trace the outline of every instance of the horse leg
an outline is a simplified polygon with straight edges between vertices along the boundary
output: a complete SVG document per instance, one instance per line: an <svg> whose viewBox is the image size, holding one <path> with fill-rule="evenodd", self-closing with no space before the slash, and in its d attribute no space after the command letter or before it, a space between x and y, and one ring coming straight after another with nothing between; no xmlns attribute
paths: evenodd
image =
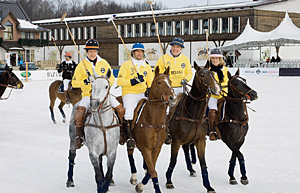
<svg viewBox="0 0 300 193"><path fill-rule="evenodd" d="M230 178L229 181L230 184L235 185L237 184L237 182L234 176L234 171L236 163L236 156L233 151L232 154L231 158L229 162L229 165L228 174Z"/></svg>
<svg viewBox="0 0 300 193"><path fill-rule="evenodd" d="M136 174L137 172L134 159L133 155L134 149L127 149L128 158L130 166L131 171L131 175L130 182L132 185L136 185L137 183L137 179Z"/></svg>
<svg viewBox="0 0 300 193"><path fill-rule="evenodd" d="M103 186L104 192L107 192L109 188L109 186L111 183L113 175L113 169L115 162L116 156L116 152L114 153L110 154L112 155L107 156L107 172L104 179L104 188Z"/></svg>
<svg viewBox="0 0 300 193"><path fill-rule="evenodd" d="M190 176L192 177L196 177L196 171L194 170L193 169L190 158L189 153L189 144L186 144L182 145L182 147L184 151L185 159L188 171L190 172Z"/></svg>
<svg viewBox="0 0 300 193"><path fill-rule="evenodd" d="M171 180L172 174L175 167L177 161L177 157L180 146L180 143L179 145L178 141L173 140L173 141L171 145L171 157L168 169L166 173L166 177L167 181L166 186L167 189L173 189L175 188Z"/></svg>
<svg viewBox="0 0 300 193"><path fill-rule="evenodd" d="M68 174L67 172L68 179L66 185L68 187L74 187L75 185L74 186L73 175L73 171L75 163L74 160L75 162L76 153L76 149L72 150L71 148L69 151L69 158L68 156L69 161L69 165Z"/></svg>
<svg viewBox="0 0 300 193"><path fill-rule="evenodd" d="M191 143L189 147L190 147L192 162L191 160L192 165L195 165L196 163L196 159L197 161L196 156L196 155L194 143L192 143L192 145Z"/></svg>
<svg viewBox="0 0 300 193"><path fill-rule="evenodd" d="M53 109L55 103L55 99L57 98L53 98L51 95L50 97L50 106L49 107L51 115L51 118L54 124L56 124L56 122Z"/></svg>
<svg viewBox="0 0 300 193"><path fill-rule="evenodd" d="M66 121L66 116L63 110L63 105L64 107L65 103L61 101L60 105L58 107L60 112L61 112L63 119L64 124Z"/></svg>
<svg viewBox="0 0 300 193"><path fill-rule="evenodd" d="M102 158L101 156L97 156L96 153L95 153L90 150L89 155L91 162L94 168L95 174L95 180L97 184L97 189L98 193L104 193L103 184L104 186L104 180L103 175L104 177L102 166Z"/></svg>
<svg viewBox="0 0 300 193"><path fill-rule="evenodd" d="M215 190L210 186L210 182L209 181L207 168L205 158L205 148L206 144L205 139L198 139L195 143L196 149L197 147L198 158L200 162L201 171L202 175L203 183L204 187L206 188L208 193L215 193Z"/></svg>

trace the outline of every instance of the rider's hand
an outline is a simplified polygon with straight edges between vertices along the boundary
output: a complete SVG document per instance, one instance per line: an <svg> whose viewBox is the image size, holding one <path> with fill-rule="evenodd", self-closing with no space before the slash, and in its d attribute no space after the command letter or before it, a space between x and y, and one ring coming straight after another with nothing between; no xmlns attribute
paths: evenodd
<svg viewBox="0 0 300 193"><path fill-rule="evenodd" d="M187 85L188 82L187 79L182 79L181 81L181 85Z"/></svg>
<svg viewBox="0 0 300 193"><path fill-rule="evenodd" d="M136 78L130 79L130 82L132 86L133 86L141 82L145 82L144 81L143 75L139 75L137 72L138 77Z"/></svg>
<svg viewBox="0 0 300 193"><path fill-rule="evenodd" d="M88 85L89 84L94 81L94 77L93 76L89 76L88 78L84 80L84 84Z"/></svg>
<svg viewBox="0 0 300 193"><path fill-rule="evenodd" d="M144 97L149 97L150 88L147 88L147 89L144 94L146 96Z"/></svg>

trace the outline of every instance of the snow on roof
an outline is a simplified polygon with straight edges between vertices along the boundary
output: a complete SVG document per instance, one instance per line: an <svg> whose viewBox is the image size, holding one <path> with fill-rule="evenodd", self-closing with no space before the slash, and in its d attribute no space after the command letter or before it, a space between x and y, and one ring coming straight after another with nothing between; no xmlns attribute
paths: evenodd
<svg viewBox="0 0 300 193"><path fill-rule="evenodd" d="M40 26L36 25L35 25L31 23L28 21L20 19L18 19L19 24L20 23L19 27L20 25L20 28L25 29L36 29Z"/></svg>
<svg viewBox="0 0 300 193"><path fill-rule="evenodd" d="M228 4L223 4L204 6L194 7L175 9L162 10L158 10L154 11L155 16L156 15L173 14L185 14L197 12L201 12L205 11L205 12L224 9L234 9L250 7L254 7L267 4L282 2L288 0L262 0L264 1L259 1L243 2ZM68 18L65 18L64 22L65 21L73 22L87 20L107 20L113 14L106 14L106 15L84 16ZM117 19L132 17L152 16L152 11L144 11L140 12L133 12L123 13L117 14L116 20ZM50 19L34 21L33 23L37 24L54 23L58 23L60 22L60 18L56 18L58 19Z"/></svg>

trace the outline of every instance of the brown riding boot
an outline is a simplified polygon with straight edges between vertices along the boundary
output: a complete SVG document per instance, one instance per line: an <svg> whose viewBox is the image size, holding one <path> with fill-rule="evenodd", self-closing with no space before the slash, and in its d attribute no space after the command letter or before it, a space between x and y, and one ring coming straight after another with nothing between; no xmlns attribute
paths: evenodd
<svg viewBox="0 0 300 193"><path fill-rule="evenodd" d="M134 149L136 145L135 141L132 137L132 127L131 129L132 120L125 120L124 123L124 127L126 135L127 139L128 137L127 144L127 149L132 150L130 149Z"/></svg>
<svg viewBox="0 0 300 193"><path fill-rule="evenodd" d="M209 121L208 119L209 123L209 139L212 141L214 141L218 139L218 136L215 130L215 122L217 115L217 110L211 109L210 111L209 109L208 117Z"/></svg>
<svg viewBox="0 0 300 193"><path fill-rule="evenodd" d="M66 91L68 90L64 91L65 103L66 104L70 104L70 100L68 95L68 91Z"/></svg>
<svg viewBox="0 0 300 193"><path fill-rule="evenodd" d="M122 104L120 104L114 109L116 109L118 113L121 120L123 120L125 112L125 109Z"/></svg>
<svg viewBox="0 0 300 193"><path fill-rule="evenodd" d="M80 149L83 144L83 126L85 118L86 108L82 106L78 106L75 110L74 117L74 123L76 127L76 136L75 141L76 145L76 149Z"/></svg>

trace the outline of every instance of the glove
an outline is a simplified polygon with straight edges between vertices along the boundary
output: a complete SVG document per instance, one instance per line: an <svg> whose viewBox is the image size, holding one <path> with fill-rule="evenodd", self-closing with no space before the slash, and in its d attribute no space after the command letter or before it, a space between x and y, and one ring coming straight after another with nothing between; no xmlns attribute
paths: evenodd
<svg viewBox="0 0 300 193"><path fill-rule="evenodd" d="M144 94L145 97L149 97L150 88L147 88L147 89Z"/></svg>
<svg viewBox="0 0 300 193"><path fill-rule="evenodd" d="M188 82L187 79L182 79L181 81L181 85L187 85Z"/></svg>
<svg viewBox="0 0 300 193"><path fill-rule="evenodd" d="M88 78L84 80L84 84L87 85L94 81L94 77L93 76L89 76Z"/></svg>
<svg viewBox="0 0 300 193"><path fill-rule="evenodd" d="M130 79L131 85L133 86L141 82L145 82L144 81L143 75L139 75L137 72L138 77L133 79Z"/></svg>

